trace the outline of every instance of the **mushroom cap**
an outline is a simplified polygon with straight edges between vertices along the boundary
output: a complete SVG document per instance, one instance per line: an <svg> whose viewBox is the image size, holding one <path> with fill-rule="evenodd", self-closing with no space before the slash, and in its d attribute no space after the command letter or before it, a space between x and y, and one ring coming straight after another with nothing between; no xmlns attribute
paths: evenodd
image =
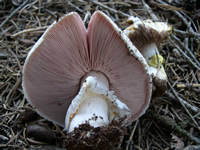
<svg viewBox="0 0 200 150"><path fill-rule="evenodd" d="M150 20L146 20L142 21L138 18L130 17L128 21L132 21L134 23L128 27L124 30L125 33L130 39L136 47L140 50L146 46L152 43L156 43L158 47L160 43L167 39L170 34L171 34L173 30L172 26L167 24L168 23L160 22L154 22Z"/></svg>
<svg viewBox="0 0 200 150"><path fill-rule="evenodd" d="M71 13L60 19L57 23L53 23L34 46L29 53L25 62L23 73L23 83L22 83L25 96L28 100L36 109L39 114L49 120L63 127L65 122L65 116L68 108L72 100L80 90L81 80L85 75L91 71L96 71L105 74L109 81L110 88L120 100L128 106L132 113L130 121L133 121L143 114L147 108L149 104L151 96L151 77L147 72L148 66L144 58L141 54L128 38L117 26L112 20L103 13L98 11L93 14L89 24L88 31L86 30L80 17L77 13Z"/></svg>

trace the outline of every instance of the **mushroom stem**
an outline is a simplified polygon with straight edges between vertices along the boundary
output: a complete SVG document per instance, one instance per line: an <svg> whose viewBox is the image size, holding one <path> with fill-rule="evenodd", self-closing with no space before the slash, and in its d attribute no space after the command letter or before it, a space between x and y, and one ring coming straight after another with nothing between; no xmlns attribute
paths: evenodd
<svg viewBox="0 0 200 150"><path fill-rule="evenodd" d="M109 124L108 115L108 105L107 101L103 98L99 96L96 96L89 98L85 100L84 101L78 110L78 111L71 121L69 128L69 132L73 131L75 127L77 127L82 124L84 123L88 123L91 125L89 126L97 127L101 126L105 126Z"/></svg>
<svg viewBox="0 0 200 150"><path fill-rule="evenodd" d="M71 104L66 114L65 121L65 128L70 132L74 130L74 128L79 127L79 125L87 123L91 126L96 127L105 126L107 125L114 119L118 120L120 118L126 117L125 121L130 118L131 114L131 113L128 107L118 99L117 98L114 94L114 92L109 90L109 82L106 76L102 73L94 71L91 71L84 76L81 83L82 83L80 90L76 97L73 99Z"/></svg>
<svg viewBox="0 0 200 150"><path fill-rule="evenodd" d="M106 76L101 73L93 71L91 71L83 77L82 82L82 86L78 94L78 95L81 99L82 103L79 103L78 109L76 109L76 112L71 115L70 118L70 123L71 124L67 123L68 129L69 132L73 131L75 127L77 127L82 124L87 123L94 127L104 126L109 124L108 115L108 103L105 98L105 97L97 93L90 92L86 89L90 89L91 84L99 87L103 89L108 91L109 87L109 83L107 78L106 77ZM68 113L66 116L66 121L68 117ZM76 99L73 101L76 102Z"/></svg>
<svg viewBox="0 0 200 150"><path fill-rule="evenodd" d="M87 96L86 96L82 99L83 101L79 106L79 107L76 113L75 112L75 116L72 115L71 117L74 117L71 120L69 127L69 132L73 131L75 127L77 127L82 124L85 123L89 123L91 126L95 127L104 126L109 124L108 115L108 104L105 98L101 95L93 93L88 93L87 89L86 91L85 89L85 95L87 92ZM96 86L98 86L106 90L110 89L109 88L109 83L107 77L103 74L99 72L91 71L83 77L82 82L82 86L87 88L89 82L96 84ZM81 92L81 89L79 93L78 96Z"/></svg>
<svg viewBox="0 0 200 150"><path fill-rule="evenodd" d="M155 43L152 43L148 45L143 48L143 50L141 50L141 52L144 57L147 61L148 63L149 61L151 58L151 57L157 54L159 54L158 48L157 47Z"/></svg>
<svg viewBox="0 0 200 150"><path fill-rule="evenodd" d="M154 43L152 43L144 47L141 51L142 54L146 60L149 66L148 71L152 76L153 74L153 77L156 77L160 79L161 80L167 80L167 76L163 66L162 64L163 62L163 58L160 54L156 44Z"/></svg>

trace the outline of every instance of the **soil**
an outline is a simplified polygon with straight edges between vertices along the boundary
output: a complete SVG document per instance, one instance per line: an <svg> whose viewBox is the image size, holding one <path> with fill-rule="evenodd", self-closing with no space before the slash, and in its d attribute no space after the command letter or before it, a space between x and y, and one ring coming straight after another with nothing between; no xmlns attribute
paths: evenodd
<svg viewBox="0 0 200 150"><path fill-rule="evenodd" d="M117 147L120 142L123 138L126 132L126 128L124 127L119 127L122 126L118 123L114 122L112 122L109 126L101 127L94 128L88 124L83 124L81 125L73 131L69 133L67 133L66 140L68 146L66 147L70 150L76 150L74 149L83 150L87 150L85 149L94 150L104 150L113 149L111 148L117 149Z"/></svg>

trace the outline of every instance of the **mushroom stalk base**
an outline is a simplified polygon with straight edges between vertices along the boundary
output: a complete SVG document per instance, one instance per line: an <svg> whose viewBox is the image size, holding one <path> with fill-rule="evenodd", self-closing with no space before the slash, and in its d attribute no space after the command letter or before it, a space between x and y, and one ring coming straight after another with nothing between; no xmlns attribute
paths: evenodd
<svg viewBox="0 0 200 150"><path fill-rule="evenodd" d="M72 101L72 102L66 114L65 121L65 126L67 131L71 132L77 127L78 127L83 124L88 124L93 127L107 126L108 125L114 120L118 121L122 118L125 118L124 121L125 124L128 123L128 120L131 116L131 112L127 106L118 99L116 95L114 95L114 92L109 90L109 82L104 74L96 72L89 72L82 80L82 85L78 94Z"/></svg>
<svg viewBox="0 0 200 150"><path fill-rule="evenodd" d="M78 111L71 121L69 128L69 132L73 131L75 127L77 127L82 124L87 123L94 127L105 126L109 124L108 115L108 106L107 101L103 98L99 96L92 96L94 97L90 97L83 102Z"/></svg>

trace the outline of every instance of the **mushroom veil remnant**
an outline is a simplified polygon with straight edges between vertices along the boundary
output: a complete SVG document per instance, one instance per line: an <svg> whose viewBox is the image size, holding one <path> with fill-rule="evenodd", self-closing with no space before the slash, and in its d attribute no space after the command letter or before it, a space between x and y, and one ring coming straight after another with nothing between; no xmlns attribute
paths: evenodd
<svg viewBox="0 0 200 150"><path fill-rule="evenodd" d="M130 41L128 37L123 33L111 19L101 12L97 11L92 15L87 31L78 13L74 12L67 14L58 21L52 24L33 47L29 53L25 62L23 73L23 87L24 93L27 99L35 108L40 115L53 122L63 127L68 131L71 132L82 124L87 123L93 127L108 126L112 120L119 120L124 117L124 124L127 124L135 120L143 114L147 108L149 104L151 96L151 77L148 73L148 65L144 58L134 45Z"/></svg>
<svg viewBox="0 0 200 150"><path fill-rule="evenodd" d="M136 17L131 17L127 20L133 23L123 31L130 39L133 43L140 51L145 58L149 66L148 70L149 72L153 77L153 96L159 96L165 93L167 86L167 77L163 64L164 60L160 53L158 49L160 43L167 39L170 34L171 34L173 29L172 26L168 25L167 23L161 22L154 22L150 20L145 20L143 21Z"/></svg>

